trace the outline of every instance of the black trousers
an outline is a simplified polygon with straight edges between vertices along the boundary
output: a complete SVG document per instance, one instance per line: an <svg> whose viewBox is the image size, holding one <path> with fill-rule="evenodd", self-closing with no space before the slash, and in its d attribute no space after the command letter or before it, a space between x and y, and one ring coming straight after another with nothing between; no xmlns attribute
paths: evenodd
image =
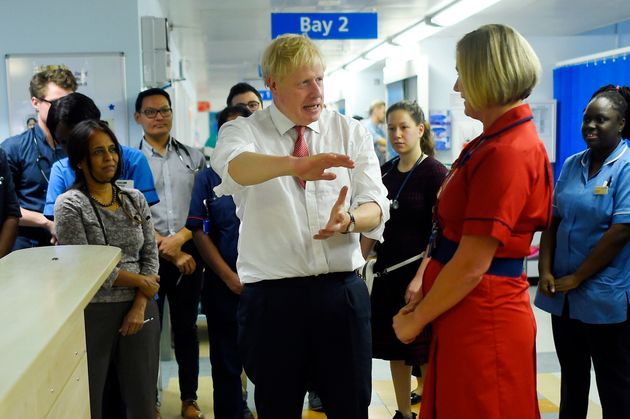
<svg viewBox="0 0 630 419"><path fill-rule="evenodd" d="M366 285L354 272L328 274L312 277L269 280L245 285L240 300L238 311L238 333L239 347L247 374L255 385L255 401L259 419L300 419L308 382L319 395L329 419L367 419L371 393L371 354L370 302Z"/></svg>
<svg viewBox="0 0 630 419"><path fill-rule="evenodd" d="M211 369L213 381L213 395L214 415L215 419L242 419L245 405L243 400L241 379L242 363L238 352L237 339L237 310L239 302L239 296L231 291L223 281L207 269L204 278L204 284L202 292L202 307L207 319Z"/></svg>
<svg viewBox="0 0 630 419"><path fill-rule="evenodd" d="M630 321L613 324L588 324L568 317L568 309L565 305L565 310L562 316L552 315L552 325L554 341L561 368L561 398L559 419L583 419L587 416L591 361L594 368L604 419L630 419Z"/></svg>
<svg viewBox="0 0 630 419"><path fill-rule="evenodd" d="M160 280L160 286L158 302L160 321L163 317L165 298L168 298L170 311L171 325L174 341L175 356L178 366L178 370L181 400L197 399L199 367L199 344L196 324L199 306L202 280L202 267L198 263L194 274L181 276L177 266L160 257L160 266L159 270ZM198 260L191 240L181 250L192 255Z"/></svg>

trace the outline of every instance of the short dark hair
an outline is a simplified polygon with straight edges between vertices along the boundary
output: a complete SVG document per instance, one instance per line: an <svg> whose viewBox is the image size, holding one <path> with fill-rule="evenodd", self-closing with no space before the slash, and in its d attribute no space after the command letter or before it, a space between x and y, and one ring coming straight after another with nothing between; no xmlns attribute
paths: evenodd
<svg viewBox="0 0 630 419"><path fill-rule="evenodd" d="M223 109L217 116L217 121L218 129L222 128L222 125L228 122L229 118L234 115L248 117L253 114L248 108L242 105L236 105L234 106L229 106Z"/></svg>
<svg viewBox="0 0 630 419"><path fill-rule="evenodd" d="M235 95L236 96L248 92L254 93L257 97L262 105L263 101L262 97L258 90L249 84L244 82L240 82L233 86L232 87L229 92L226 103L228 107L234 105L231 103Z"/></svg>
<svg viewBox="0 0 630 419"><path fill-rule="evenodd" d="M621 119L625 119L625 125L620 135L624 138L630 138L630 87L624 86L617 86L609 84L599 88L591 97L590 102L599 97L605 97L610 101L612 106L619 114Z"/></svg>
<svg viewBox="0 0 630 419"><path fill-rule="evenodd" d="M97 120L86 120L77 124L73 129L68 139L67 146L67 152L70 166L76 174L76 180L72 187L76 189L87 190L87 183L82 171L78 166L81 162L85 160L91 172L91 165L89 157L89 139L97 131L103 132L111 138L117 150L118 157L121 157L121 147L115 135L106 122ZM118 165L114 176L111 180L112 185L120 175L122 165L119 158Z"/></svg>
<svg viewBox="0 0 630 419"><path fill-rule="evenodd" d="M140 92L137 97L135 103L135 112L139 113L142 107L143 100L147 97L159 95L164 97L167 99L169 106L172 106L170 97L168 93L162 89L158 88L151 88Z"/></svg>
<svg viewBox="0 0 630 419"><path fill-rule="evenodd" d="M100 120L101 116L101 112L92 99L87 96L77 92L72 93L52 102L48 115L46 123L47 128L55 140L56 131L59 124L63 123L67 129L72 129L80 122L91 119L94 120Z"/></svg>

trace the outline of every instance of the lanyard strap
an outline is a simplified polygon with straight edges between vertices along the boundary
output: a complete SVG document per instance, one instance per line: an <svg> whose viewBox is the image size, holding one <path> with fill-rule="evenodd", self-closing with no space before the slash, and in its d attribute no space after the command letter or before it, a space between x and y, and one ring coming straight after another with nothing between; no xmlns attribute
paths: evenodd
<svg viewBox="0 0 630 419"><path fill-rule="evenodd" d="M391 202L397 202L400 195L406 184L411 176L415 170L419 165L427 156L426 154L422 153L419 157L414 164L412 168L407 174L404 179L395 196ZM386 176L392 170L397 167L401 159L398 157L394 167L394 162L392 162L392 168L386 173L382 177Z"/></svg>

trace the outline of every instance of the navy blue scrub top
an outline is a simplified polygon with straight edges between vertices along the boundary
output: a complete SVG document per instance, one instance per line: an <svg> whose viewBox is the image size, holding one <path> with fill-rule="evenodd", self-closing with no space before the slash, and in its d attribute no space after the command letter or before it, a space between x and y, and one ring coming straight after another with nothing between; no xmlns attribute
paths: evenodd
<svg viewBox="0 0 630 419"><path fill-rule="evenodd" d="M12 178L5 152L0 148L0 230L2 229L2 225L7 217L11 216L20 217L20 207L15 192Z"/></svg>
<svg viewBox="0 0 630 419"><path fill-rule="evenodd" d="M56 160L66 157L65 153L59 145L54 149L49 146L40 127L36 125L35 127L16 136L9 138L0 144L0 146L6 153L20 207L42 213L44 208L51 167Z"/></svg>
<svg viewBox="0 0 630 419"><path fill-rule="evenodd" d="M240 221L236 215L236 207L231 196L225 195L218 198L212 189L221 183L221 179L212 168L207 168L197 175L193 189L188 218L185 226L192 231L203 228L203 219L208 218L210 237L224 259L231 268L236 272L237 249ZM204 199L208 208L208 212L204 204Z"/></svg>

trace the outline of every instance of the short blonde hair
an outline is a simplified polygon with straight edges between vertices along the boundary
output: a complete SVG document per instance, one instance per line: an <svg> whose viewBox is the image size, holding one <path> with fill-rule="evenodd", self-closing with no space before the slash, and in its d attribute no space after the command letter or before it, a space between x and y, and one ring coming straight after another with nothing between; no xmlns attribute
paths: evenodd
<svg viewBox="0 0 630 419"><path fill-rule="evenodd" d="M467 34L456 45L456 63L460 78L467 100L472 108L478 109L488 106L499 106L513 103L528 97L539 79L541 71L540 61L530 45L520 33L508 26L497 24L483 25L476 30Z"/></svg>
<svg viewBox="0 0 630 419"><path fill-rule="evenodd" d="M324 68L325 64L322 54L315 44L308 38L302 35L288 34L277 37L266 49L262 58L262 66L263 78L268 85L270 76L280 81L292 72L298 68L306 65L311 66L318 64Z"/></svg>

